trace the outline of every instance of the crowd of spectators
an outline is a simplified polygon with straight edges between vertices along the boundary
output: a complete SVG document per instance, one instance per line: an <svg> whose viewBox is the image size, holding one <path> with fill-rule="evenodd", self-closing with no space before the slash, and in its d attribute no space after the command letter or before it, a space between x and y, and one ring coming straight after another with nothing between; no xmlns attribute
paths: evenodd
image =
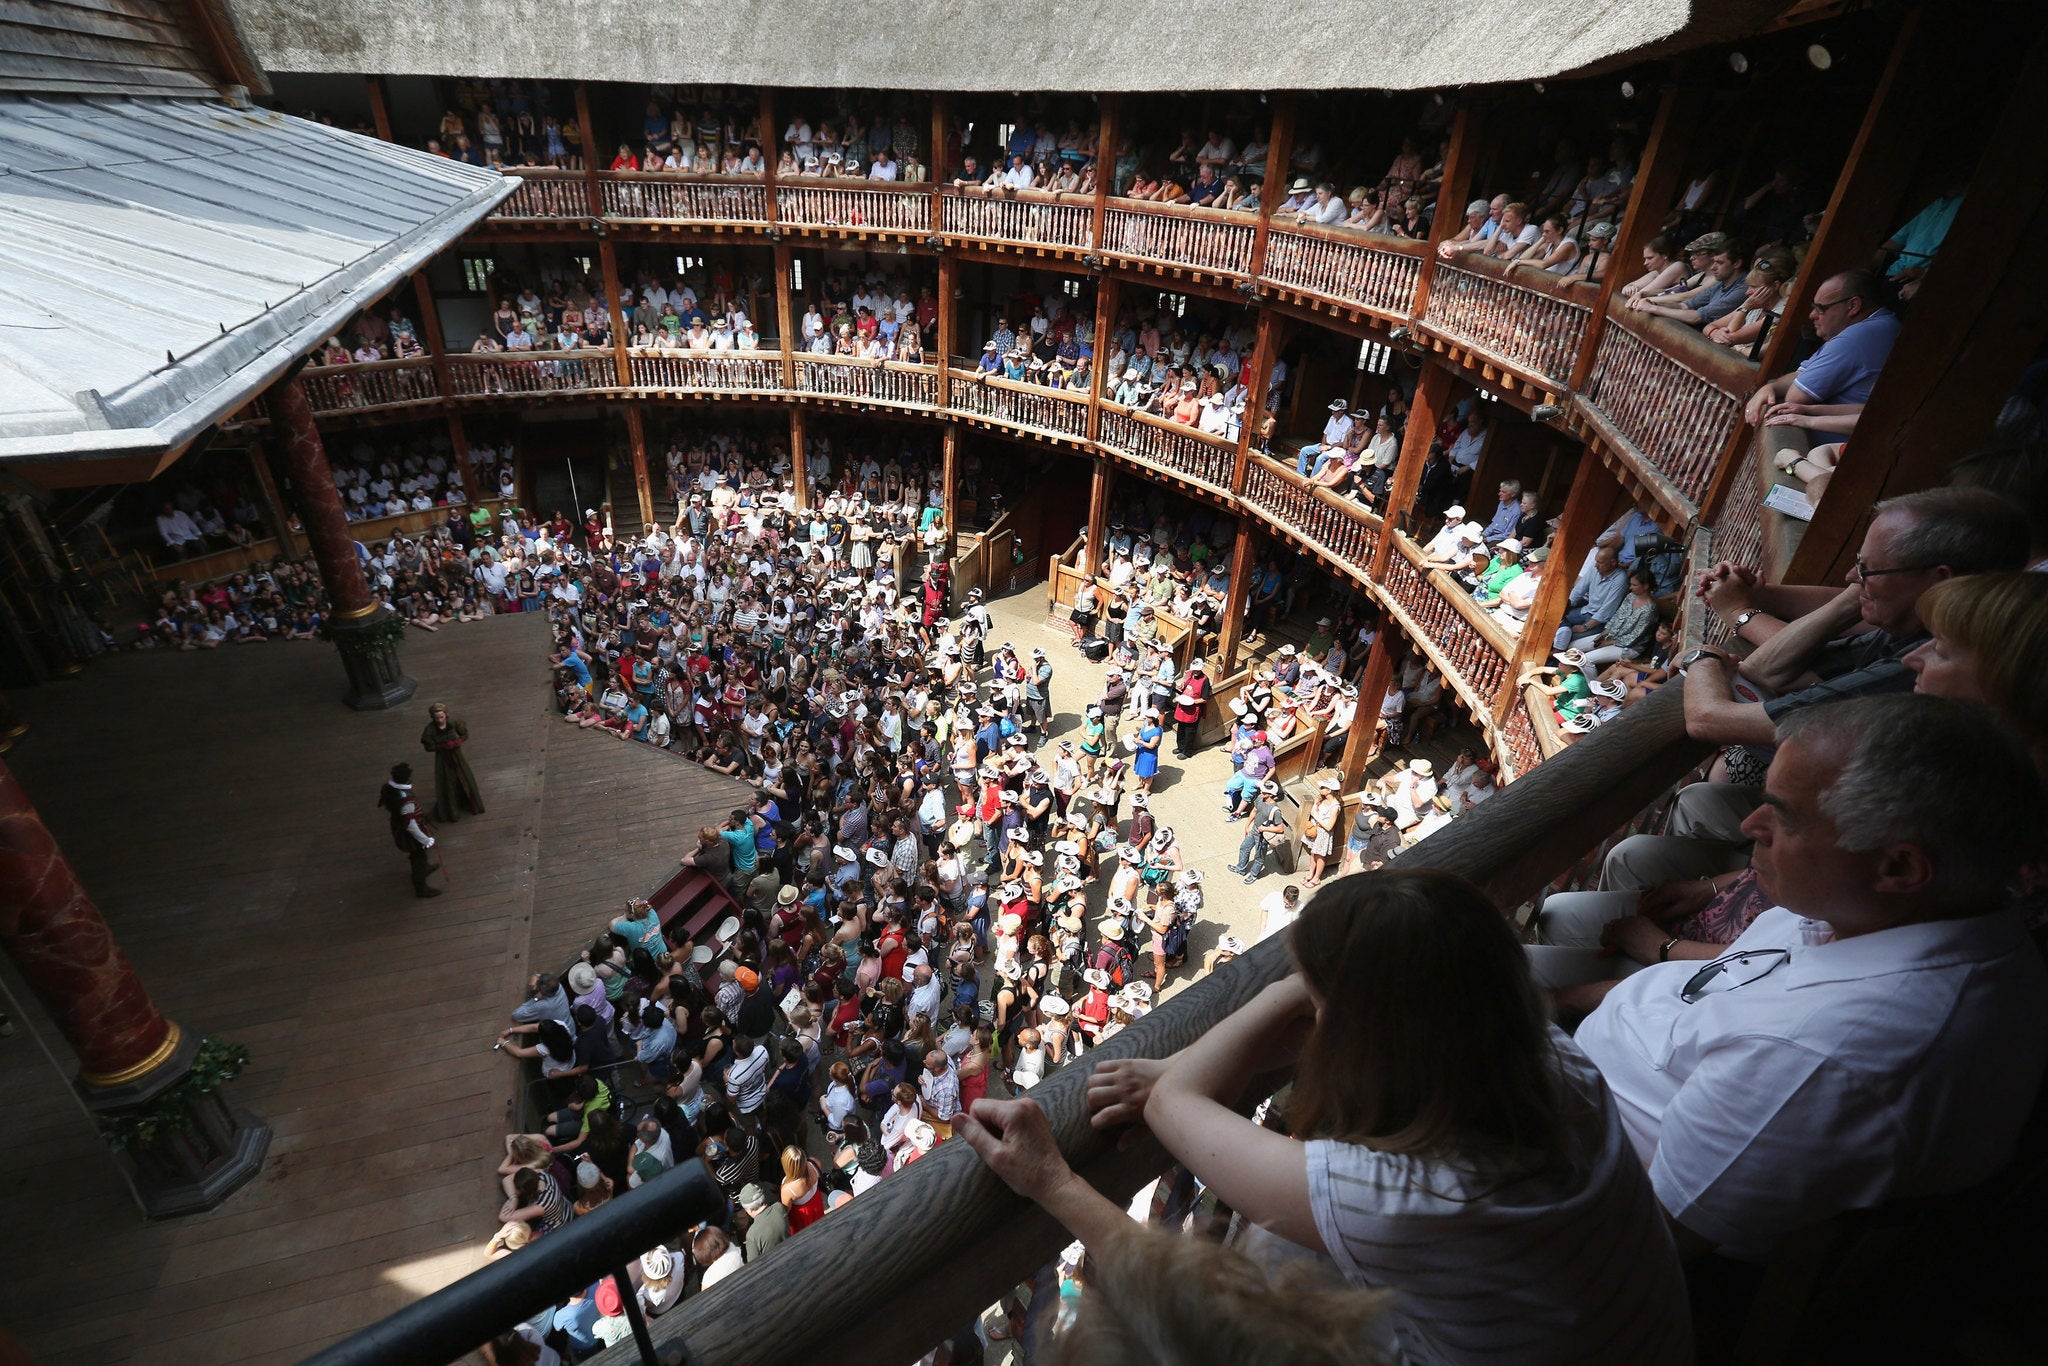
<svg viewBox="0 0 2048 1366"><path fill-rule="evenodd" d="M937 357L927 354L926 339L936 344L940 304L931 285L914 286L904 273L891 274L872 267L864 270L828 269L820 274L815 288L804 296L796 348L808 354L921 364Z"/></svg>

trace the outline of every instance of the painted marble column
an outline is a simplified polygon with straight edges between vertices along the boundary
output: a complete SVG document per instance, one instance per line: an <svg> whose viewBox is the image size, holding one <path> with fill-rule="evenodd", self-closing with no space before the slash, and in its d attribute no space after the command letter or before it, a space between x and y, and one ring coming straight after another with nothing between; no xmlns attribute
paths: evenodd
<svg viewBox="0 0 2048 1366"><path fill-rule="evenodd" d="M157 1008L17 780L0 764L0 942L80 1059L80 1080L88 1085L113 1086L131 1082L169 1059L176 1050L181 1032Z"/></svg>
<svg viewBox="0 0 2048 1366"><path fill-rule="evenodd" d="M386 709L411 699L418 685L403 673L395 644L404 631L403 621L371 595L313 415L297 374L271 386L266 396L275 428L282 439L293 499L332 605L326 628L342 659L350 687L343 700L356 710Z"/></svg>
<svg viewBox="0 0 2048 1366"><path fill-rule="evenodd" d="M109 1135L130 1126L122 1157L141 1207L151 1218L166 1218L213 1209L260 1170L271 1134L265 1122L230 1105L217 1084L196 1094L185 1083L202 1057L202 1043L160 1013L106 923L12 772L0 764L0 944L79 1059L75 1090ZM137 1120L148 1123L147 1134L134 1132Z"/></svg>
<svg viewBox="0 0 2048 1366"><path fill-rule="evenodd" d="M361 567L315 419L297 375L270 388L266 403L284 443L284 452L292 484L293 498L338 622L369 617L376 607Z"/></svg>

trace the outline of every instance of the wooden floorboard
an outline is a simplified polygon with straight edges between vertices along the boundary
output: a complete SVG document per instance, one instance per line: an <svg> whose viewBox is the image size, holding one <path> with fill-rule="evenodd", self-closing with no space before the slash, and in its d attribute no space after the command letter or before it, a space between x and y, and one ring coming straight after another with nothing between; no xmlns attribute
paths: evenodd
<svg viewBox="0 0 2048 1366"><path fill-rule="evenodd" d="M66 1085L76 1063L4 959L0 977L25 1028L0 1044L1 1139L11 1159L0 1175L9 1226L37 1236L0 1239L8 1325L42 1364L291 1362L479 1266L499 1201L494 1170L519 1082L514 1062L488 1047L534 964L557 966L630 896L651 890L748 789L664 754L564 725L548 711L544 622L525 615L407 639L403 662L421 686L417 702L390 714L354 714L341 705L342 670L325 645L273 645L208 654L112 656L65 683L9 695L32 729L7 757L162 1008L188 1028L248 1044L254 1060L231 1095L274 1125L273 1153L262 1174L215 1212L160 1224L145 1222ZM374 800L386 767L402 758L431 773L416 744L427 700L445 700L467 723L488 813L443 829L450 890L431 903L415 900Z"/></svg>

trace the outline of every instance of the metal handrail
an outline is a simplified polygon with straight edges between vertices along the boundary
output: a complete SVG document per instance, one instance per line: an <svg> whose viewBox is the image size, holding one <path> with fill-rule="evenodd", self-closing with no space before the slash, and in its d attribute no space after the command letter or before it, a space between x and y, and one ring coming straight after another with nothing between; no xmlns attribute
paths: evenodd
<svg viewBox="0 0 2048 1366"><path fill-rule="evenodd" d="M657 1359L625 1265L678 1229L706 1220L723 1220L729 1205L713 1174L701 1159L692 1159L535 1241L308 1358L305 1366L443 1366L608 1275L614 1279L636 1336L640 1359L650 1366Z"/></svg>

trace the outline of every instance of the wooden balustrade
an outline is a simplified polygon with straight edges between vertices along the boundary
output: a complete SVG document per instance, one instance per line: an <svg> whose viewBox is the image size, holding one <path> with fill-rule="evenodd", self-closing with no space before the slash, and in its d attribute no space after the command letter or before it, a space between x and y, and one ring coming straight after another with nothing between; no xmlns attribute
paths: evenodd
<svg viewBox="0 0 2048 1366"><path fill-rule="evenodd" d="M1673 512L1696 516L1715 472L1715 464L1741 419L1742 406L1757 379L1757 366L1678 323L1617 312L1608 318L1597 348L1594 365L1579 398L1590 419L1606 428L1601 434L1669 482L1690 505Z"/></svg>
<svg viewBox="0 0 2048 1366"><path fill-rule="evenodd" d="M1520 272L1511 280L1483 262L1468 262L1459 266L1440 264L1434 274L1423 326L1429 331L1468 348L1501 365L1514 369L1556 392L1564 390L1589 319L1590 305L1563 292L1555 277Z"/></svg>
<svg viewBox="0 0 2048 1366"><path fill-rule="evenodd" d="M684 175L675 173L604 172L599 177L604 216L622 220L733 223L767 226L766 187L758 177Z"/></svg>
<svg viewBox="0 0 2048 1366"><path fill-rule="evenodd" d="M1030 190L1012 193L947 190L942 198L942 230L946 235L1027 245L1056 246L1086 251L1094 248L1091 204L1087 200Z"/></svg>
<svg viewBox="0 0 2048 1366"><path fill-rule="evenodd" d="M839 357L799 356L796 361L799 391L852 400L932 407L936 404L937 370L935 365L913 365L896 361L879 362Z"/></svg>
<svg viewBox="0 0 2048 1366"><path fill-rule="evenodd" d="M778 391L784 387L781 360L779 353L726 351L707 354L636 351L629 355L630 383L635 388L682 390Z"/></svg>
<svg viewBox="0 0 2048 1366"><path fill-rule="evenodd" d="M1106 212L1103 249L1114 254L1173 265L1189 266L1219 274L1247 274L1256 224L1251 214L1186 206L1143 204L1137 201L1114 200Z"/></svg>
<svg viewBox="0 0 2048 1366"><path fill-rule="evenodd" d="M1106 402L1102 406L1098 444L1132 460L1193 480L1221 497L1229 498L1235 461L1235 443L1180 424L1167 422Z"/></svg>
<svg viewBox="0 0 2048 1366"><path fill-rule="evenodd" d="M1529 711L1530 701L1526 696L1516 699L1501 729L1498 747L1506 752L1507 770L1503 775L1504 779L1515 779L1527 774L1544 761L1546 753L1539 739Z"/></svg>
<svg viewBox="0 0 2048 1366"><path fill-rule="evenodd" d="M609 349L580 349L572 351L528 353L509 355L457 355L448 357L452 397L489 397L511 394L539 394L609 389L617 386L618 378L614 352Z"/></svg>
<svg viewBox="0 0 2048 1366"><path fill-rule="evenodd" d="M1742 445L1739 465L1713 527L1711 549L1714 559L1755 568L1768 574L1775 568L1766 563L1763 491L1767 484L1760 462L1758 437L1754 435ZM1710 613L1702 634L1709 643L1720 644L1731 634L1727 619Z"/></svg>
<svg viewBox="0 0 2048 1366"><path fill-rule="evenodd" d="M1011 426L1052 432L1071 437L1085 438L1087 421L1087 394L983 376L973 371L954 368L949 389L949 406L952 411L974 415Z"/></svg>
<svg viewBox="0 0 2048 1366"><path fill-rule="evenodd" d="M1455 582L1421 570L1418 551L1405 536L1396 535L1396 552L1389 557L1382 589L1413 626L1412 638L1451 675L1451 681L1491 734L1492 709L1507 674L1510 652L1498 647L1471 618L1481 611L1468 600L1454 602Z"/></svg>
<svg viewBox="0 0 2048 1366"><path fill-rule="evenodd" d="M888 187L815 184L796 180L781 180L777 186L777 220L784 225L820 228L846 228L926 234L930 229L930 191L928 187Z"/></svg>
<svg viewBox="0 0 2048 1366"><path fill-rule="evenodd" d="M489 214L489 221L588 219L591 213L584 173L548 168L522 168L506 173L516 175L522 182L519 188Z"/></svg>
<svg viewBox="0 0 2048 1366"><path fill-rule="evenodd" d="M1258 514L1305 542L1325 558L1339 562L1361 579L1366 579L1381 529L1381 520L1349 500L1312 486L1295 471L1268 457L1252 455L1242 500Z"/></svg>
<svg viewBox="0 0 2048 1366"><path fill-rule="evenodd" d="M424 357L326 366L306 366L301 375L309 402L316 415L330 415L359 410L435 401L441 398L431 359Z"/></svg>
<svg viewBox="0 0 2048 1366"><path fill-rule="evenodd" d="M1261 280L1338 303L1358 306L1394 323L1405 323L1413 311L1426 244L1390 238L1379 238L1340 229L1275 228L1269 230Z"/></svg>

